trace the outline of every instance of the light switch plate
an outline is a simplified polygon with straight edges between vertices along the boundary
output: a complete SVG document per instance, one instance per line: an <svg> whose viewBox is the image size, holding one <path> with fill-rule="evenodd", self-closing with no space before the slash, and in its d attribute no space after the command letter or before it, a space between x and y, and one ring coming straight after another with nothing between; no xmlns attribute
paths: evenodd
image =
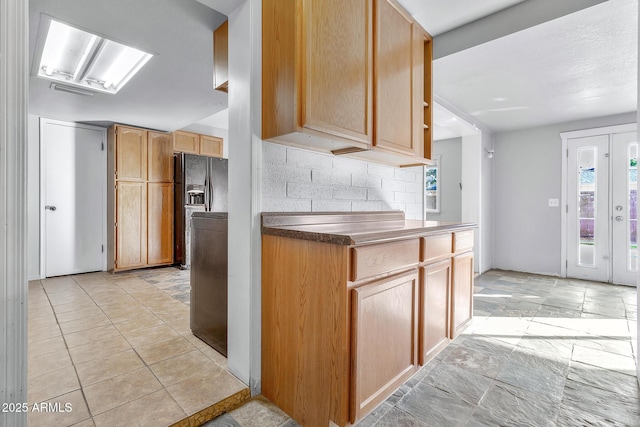
<svg viewBox="0 0 640 427"><path fill-rule="evenodd" d="M548 204L549 207L559 207L559 199L549 199Z"/></svg>

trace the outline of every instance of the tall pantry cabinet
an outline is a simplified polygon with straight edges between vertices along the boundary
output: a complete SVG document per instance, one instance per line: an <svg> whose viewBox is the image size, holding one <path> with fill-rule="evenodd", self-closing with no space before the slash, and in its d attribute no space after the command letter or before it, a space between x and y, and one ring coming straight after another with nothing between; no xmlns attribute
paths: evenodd
<svg viewBox="0 0 640 427"><path fill-rule="evenodd" d="M158 265L168 265L173 263L173 169L172 160L173 142L172 135L128 126L112 125L108 131L108 267L112 272Z"/></svg>

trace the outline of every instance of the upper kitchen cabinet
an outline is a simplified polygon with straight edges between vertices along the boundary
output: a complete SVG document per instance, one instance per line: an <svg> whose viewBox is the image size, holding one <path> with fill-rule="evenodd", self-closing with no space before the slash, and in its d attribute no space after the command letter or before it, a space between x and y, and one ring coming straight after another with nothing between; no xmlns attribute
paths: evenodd
<svg viewBox="0 0 640 427"><path fill-rule="evenodd" d="M263 59L262 138L276 142L289 143L307 148L335 152L369 150L373 143L372 98L372 0L297 0L293 1L263 0Z"/></svg>
<svg viewBox="0 0 640 427"><path fill-rule="evenodd" d="M213 54L214 60L214 88L221 91L228 92L228 21L226 21L217 28L214 32L213 41L214 50Z"/></svg>
<svg viewBox="0 0 640 427"><path fill-rule="evenodd" d="M213 136L205 135L200 135L200 155L203 155L213 157L223 157L223 138Z"/></svg>
<svg viewBox="0 0 640 427"><path fill-rule="evenodd" d="M175 131L173 134L173 152L182 152L190 154L199 154L200 150L199 135L195 133L182 131Z"/></svg>
<svg viewBox="0 0 640 427"><path fill-rule="evenodd" d="M430 72L430 37L399 4L392 0L297 0L293 1L265 0L263 4L263 120L262 137L266 140L397 166L408 166L429 163L431 135L429 129L431 123L429 105L431 97Z"/></svg>
<svg viewBox="0 0 640 427"><path fill-rule="evenodd" d="M147 177L147 130L136 128L116 125L112 129L114 135L115 147L115 179L120 180L142 182L146 181Z"/></svg>
<svg viewBox="0 0 640 427"><path fill-rule="evenodd" d="M376 0L375 17L375 49L374 53L375 97L375 136L374 145L381 150L415 156L421 156L422 152L420 132L416 132L416 118L414 112L416 108L422 110L422 92L414 89L414 81L413 65L420 66L414 55L414 45L416 41L414 34L416 25L411 16L392 0ZM419 103L416 107L416 97Z"/></svg>
<svg viewBox="0 0 640 427"><path fill-rule="evenodd" d="M149 131L147 136L148 140L148 182L173 182L173 159L172 154L173 150L172 139L172 135L167 133L162 133Z"/></svg>

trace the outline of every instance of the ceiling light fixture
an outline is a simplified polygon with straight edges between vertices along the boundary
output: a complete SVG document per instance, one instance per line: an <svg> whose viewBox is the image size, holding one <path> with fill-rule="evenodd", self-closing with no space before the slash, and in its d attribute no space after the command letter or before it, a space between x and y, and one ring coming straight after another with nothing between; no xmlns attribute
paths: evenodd
<svg viewBox="0 0 640 427"><path fill-rule="evenodd" d="M105 93L115 94L151 59L153 55L62 23L45 16L39 35L39 43L43 46L38 67L34 72L37 76L74 86Z"/></svg>

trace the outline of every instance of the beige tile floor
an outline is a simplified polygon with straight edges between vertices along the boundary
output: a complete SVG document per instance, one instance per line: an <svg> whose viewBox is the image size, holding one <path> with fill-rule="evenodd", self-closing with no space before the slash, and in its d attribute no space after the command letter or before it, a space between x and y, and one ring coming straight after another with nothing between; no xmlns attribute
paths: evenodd
<svg viewBox="0 0 640 427"><path fill-rule="evenodd" d="M191 334L189 323L189 306L183 295L188 291L188 273L174 268L161 268L113 275L104 272L61 277L29 282L28 331L28 399L30 407L37 402L60 403L58 410L45 412L29 412L29 426L109 426L168 426L246 389L244 384L227 372L225 358Z"/></svg>

